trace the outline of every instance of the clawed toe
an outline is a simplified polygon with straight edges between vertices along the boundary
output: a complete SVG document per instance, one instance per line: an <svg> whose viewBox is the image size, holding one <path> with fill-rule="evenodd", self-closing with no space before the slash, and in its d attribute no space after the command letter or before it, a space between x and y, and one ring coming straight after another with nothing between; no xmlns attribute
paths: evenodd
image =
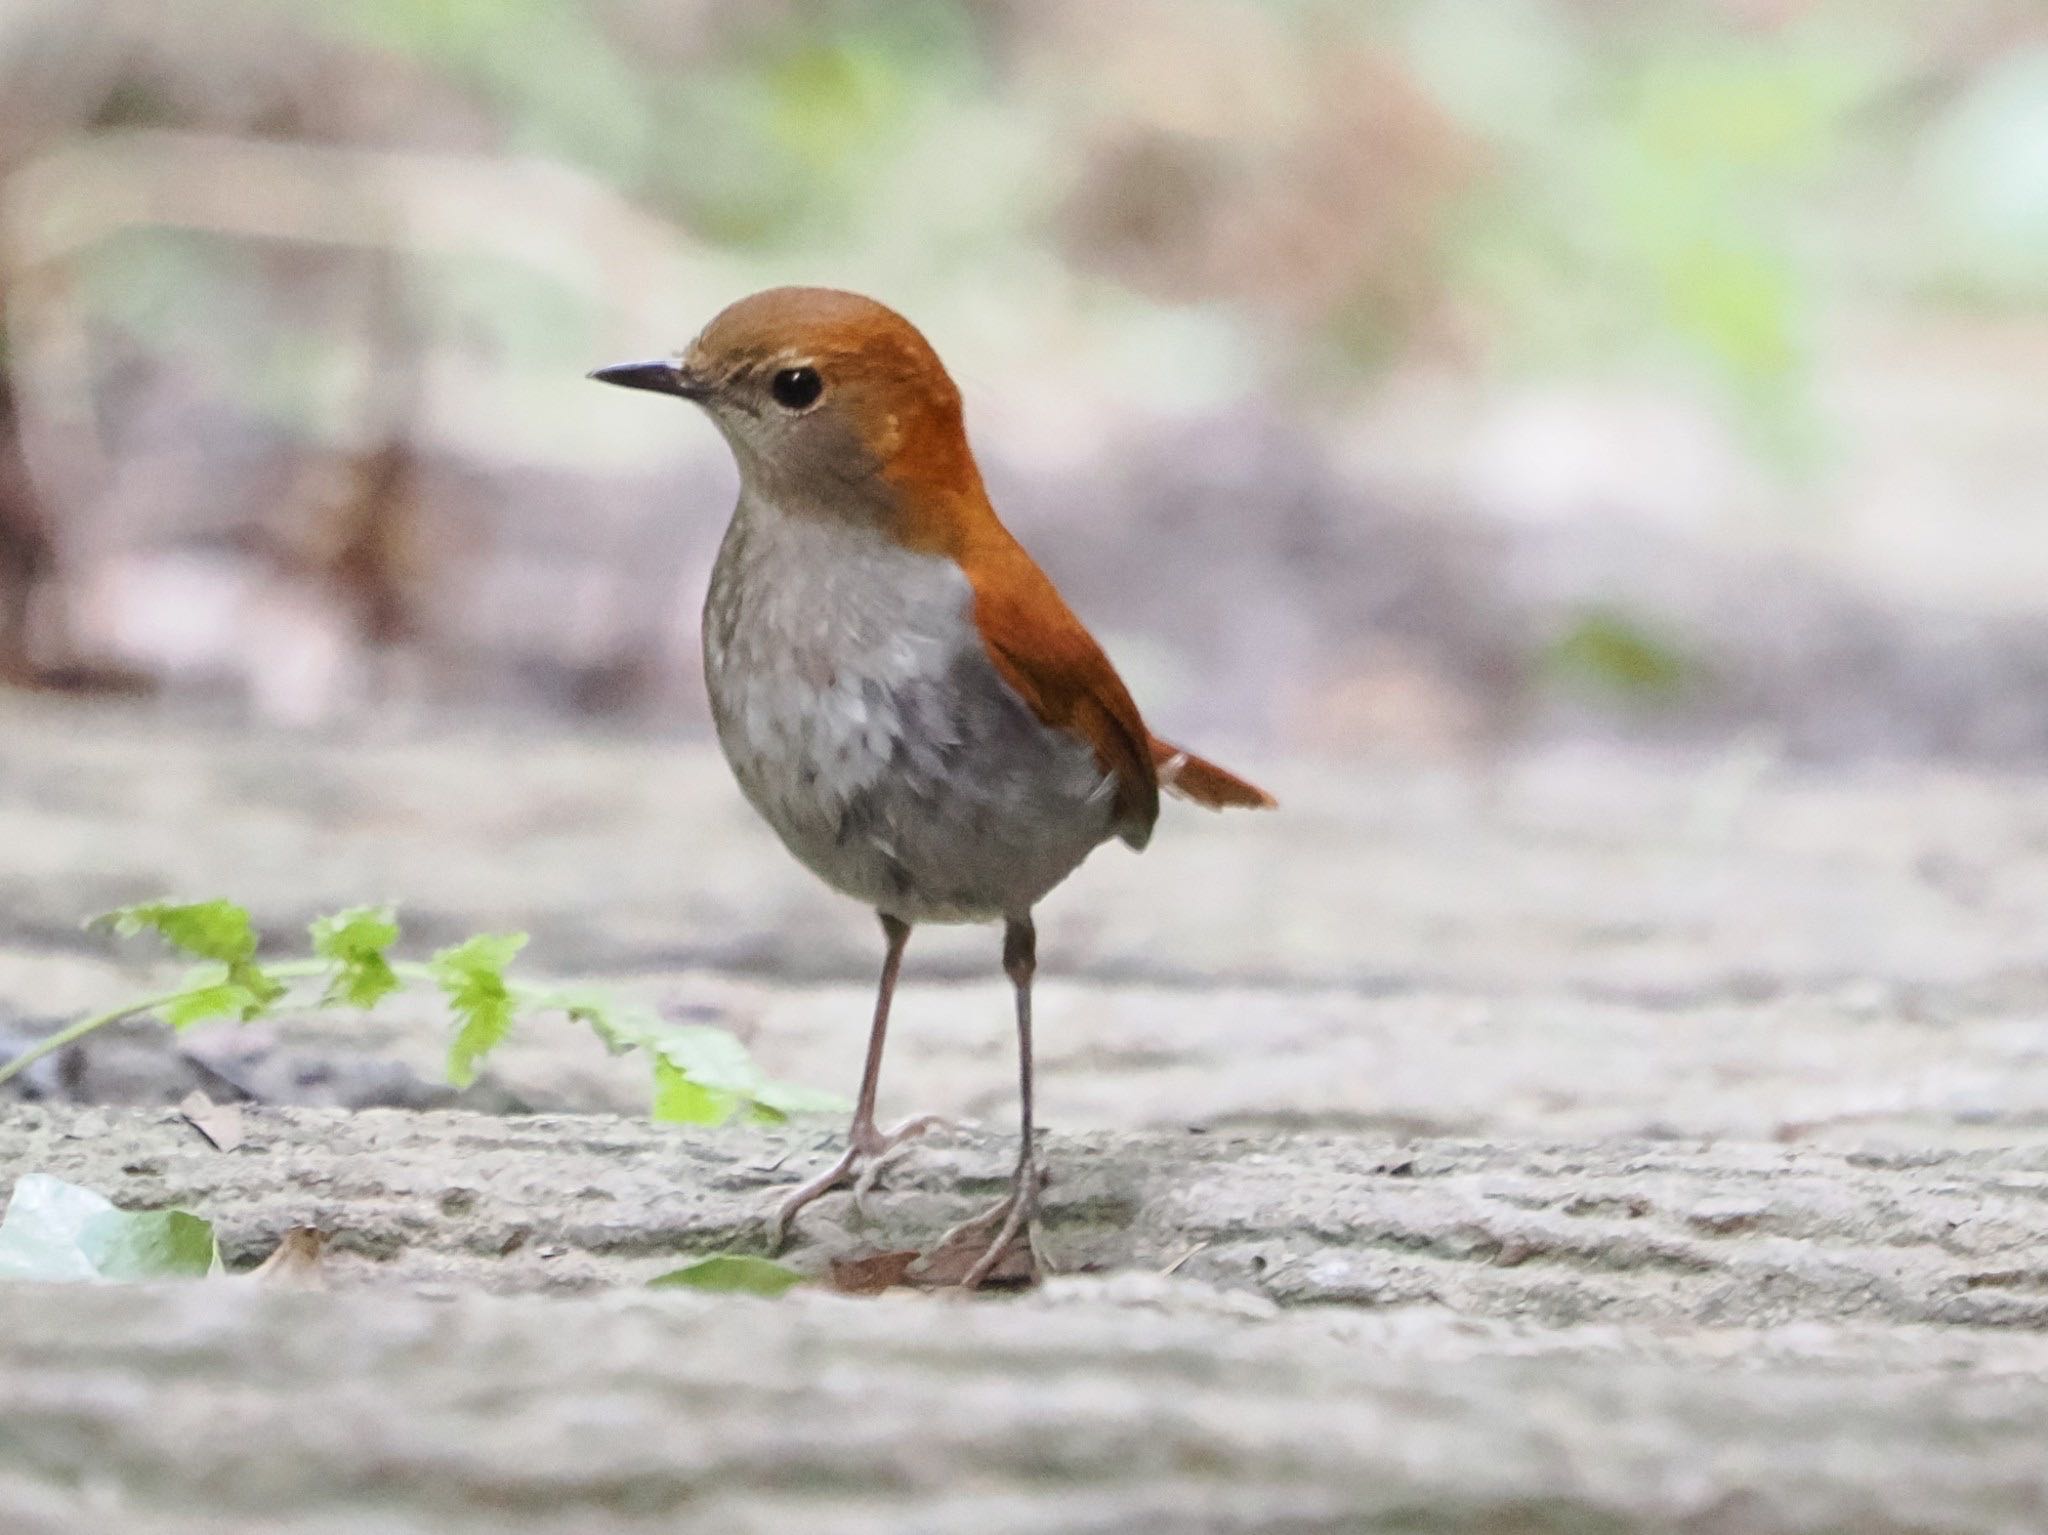
<svg viewBox="0 0 2048 1535"><path fill-rule="evenodd" d="M852 1184L852 1203L857 1215L863 1220L867 1219L866 1198L877 1187L882 1176L899 1158L912 1142L935 1129L958 1130L958 1124L942 1116L928 1114L911 1117L886 1132L877 1133L861 1147L860 1169Z"/></svg>
<svg viewBox="0 0 2048 1535"><path fill-rule="evenodd" d="M834 1164L824 1172L800 1185L781 1201L770 1216L767 1231L767 1248L771 1255L781 1251L786 1242L791 1224L798 1213L817 1198L836 1187L853 1169L860 1157L858 1150L850 1146Z"/></svg>
<svg viewBox="0 0 2048 1535"><path fill-rule="evenodd" d="M893 1164L912 1141L935 1128L955 1128L952 1122L936 1115L920 1115L912 1118L883 1133L871 1123L855 1126L847 1149L831 1167L797 1187L777 1206L768 1223L768 1245L771 1253L781 1251L795 1216L814 1200L850 1181L853 1207L857 1216L867 1219L866 1201L889 1166Z"/></svg>
<svg viewBox="0 0 2048 1535"><path fill-rule="evenodd" d="M906 1148L901 1145L893 1145L880 1154L867 1158L853 1182L851 1189L851 1201L856 1214L863 1220L867 1219L866 1199L878 1184L882 1175L903 1153Z"/></svg>
<svg viewBox="0 0 2048 1535"><path fill-rule="evenodd" d="M881 1136L882 1149L888 1150L935 1130L957 1132L961 1128L958 1122L944 1116L933 1114L922 1114L906 1119Z"/></svg>
<svg viewBox="0 0 2048 1535"><path fill-rule="evenodd" d="M980 1287L1006 1257L1022 1234L1030 1248L1035 1268L1046 1268L1039 1245L1037 1219L1043 1174L1034 1161L1019 1168L1010 1192L990 1207L948 1229L932 1250L933 1256L959 1246L973 1245L982 1230L994 1228L980 1255L961 1278L960 1288L971 1291Z"/></svg>
<svg viewBox="0 0 2048 1535"><path fill-rule="evenodd" d="M939 1115L918 1115L904 1121L884 1133L871 1125L855 1132L854 1146L868 1161L885 1159L908 1143L935 1129L958 1130L956 1123Z"/></svg>

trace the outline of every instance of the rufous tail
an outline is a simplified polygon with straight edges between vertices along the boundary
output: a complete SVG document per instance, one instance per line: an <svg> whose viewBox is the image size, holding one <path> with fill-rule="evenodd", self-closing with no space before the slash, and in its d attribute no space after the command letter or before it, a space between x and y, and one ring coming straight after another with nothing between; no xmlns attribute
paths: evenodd
<svg viewBox="0 0 2048 1535"><path fill-rule="evenodd" d="M1278 801L1261 789L1208 760L1155 737L1150 739L1150 751L1161 790L1210 809L1241 808L1275 808Z"/></svg>

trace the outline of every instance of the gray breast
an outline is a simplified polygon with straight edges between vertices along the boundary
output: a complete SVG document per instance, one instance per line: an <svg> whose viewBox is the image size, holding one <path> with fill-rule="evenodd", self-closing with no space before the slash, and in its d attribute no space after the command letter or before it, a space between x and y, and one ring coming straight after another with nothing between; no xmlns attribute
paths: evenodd
<svg viewBox="0 0 2048 1535"><path fill-rule="evenodd" d="M747 797L796 856L829 884L879 909L912 921L983 920L1025 912L1112 832L1114 786L1084 741L1044 726L994 669L971 618L971 588L954 561L910 551L866 528L782 510L743 496L714 568L703 628L707 685L721 744Z"/></svg>

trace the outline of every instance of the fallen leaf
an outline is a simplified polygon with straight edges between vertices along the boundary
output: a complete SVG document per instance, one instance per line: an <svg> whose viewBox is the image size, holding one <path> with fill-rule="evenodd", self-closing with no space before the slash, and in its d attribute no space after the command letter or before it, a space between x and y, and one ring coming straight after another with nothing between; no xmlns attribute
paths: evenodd
<svg viewBox="0 0 2048 1535"><path fill-rule="evenodd" d="M202 1091L194 1089L179 1104L179 1112L185 1120L219 1151L232 1152L241 1145L244 1137L242 1108L236 1104L216 1104Z"/></svg>
<svg viewBox="0 0 2048 1535"><path fill-rule="evenodd" d="M247 1276L264 1284L282 1288L319 1290L328 1287L323 1266L326 1235L316 1227L302 1225L287 1229L273 1252Z"/></svg>
<svg viewBox="0 0 2048 1535"><path fill-rule="evenodd" d="M876 1295L894 1287L910 1285L909 1272L921 1255L913 1250L880 1252L853 1258L831 1259L826 1286L837 1293L858 1296Z"/></svg>
<svg viewBox="0 0 2048 1535"><path fill-rule="evenodd" d="M206 1276L221 1270L218 1248L209 1222L182 1210L124 1212L96 1192L44 1174L30 1172L17 1181L0 1230L0 1278L106 1281Z"/></svg>
<svg viewBox="0 0 2048 1535"><path fill-rule="evenodd" d="M932 1290L958 1288L989 1248L985 1233L970 1230L944 1244L925 1257L909 1278L918 1288ZM1037 1284L1042 1276L1030 1242L1019 1237L980 1283L982 1289L1025 1289Z"/></svg>
<svg viewBox="0 0 2048 1535"><path fill-rule="evenodd" d="M747 1255L715 1254L663 1274L648 1282L651 1288L689 1288L707 1291L777 1297L807 1279L802 1273L767 1259Z"/></svg>

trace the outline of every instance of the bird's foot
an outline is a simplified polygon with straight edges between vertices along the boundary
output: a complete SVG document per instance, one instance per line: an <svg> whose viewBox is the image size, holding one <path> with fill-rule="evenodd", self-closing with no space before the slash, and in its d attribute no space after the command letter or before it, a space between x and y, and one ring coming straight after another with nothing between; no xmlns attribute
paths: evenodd
<svg viewBox="0 0 2048 1535"><path fill-rule="evenodd" d="M846 1150L832 1166L794 1189L775 1209L768 1224L769 1252L779 1252L784 1245L791 1221L806 1205L850 1180L855 1214L866 1218L865 1200L888 1165L909 1142L935 1128L955 1128L952 1122L936 1115L918 1115L884 1132L870 1120L855 1122Z"/></svg>
<svg viewBox="0 0 2048 1535"><path fill-rule="evenodd" d="M941 1115L917 1115L902 1122L887 1132L874 1135L861 1159L862 1165L852 1184L852 1202L856 1212L864 1221L867 1217L865 1199L877 1184L881 1176L911 1142L934 1129L957 1130L957 1124Z"/></svg>
<svg viewBox="0 0 2048 1535"><path fill-rule="evenodd" d="M979 1245L982 1250L960 1279L959 1288L969 1291L979 1288L1011 1251L1021 1234L1027 1246L1033 1275L1049 1267L1041 1252L1037 1218L1044 1175L1033 1156L1027 1155L1016 1170L1010 1192L990 1207L947 1230L926 1260L928 1266L942 1254ZM994 1231L984 1242L982 1232Z"/></svg>

